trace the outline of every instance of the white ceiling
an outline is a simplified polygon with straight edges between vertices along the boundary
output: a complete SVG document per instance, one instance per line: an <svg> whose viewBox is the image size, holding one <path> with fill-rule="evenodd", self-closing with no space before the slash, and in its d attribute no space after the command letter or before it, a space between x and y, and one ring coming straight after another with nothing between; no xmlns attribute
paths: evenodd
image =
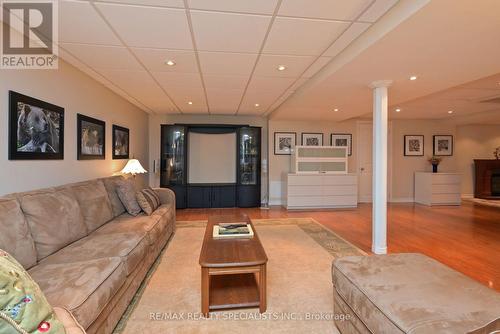
<svg viewBox="0 0 500 334"><path fill-rule="evenodd" d="M395 5L399 0L280 0L117 0L97 1L61 0L59 9L60 53L61 57L146 111L157 113L193 113L262 115L273 110ZM168 59L175 61L176 66L168 66L163 63ZM277 71L277 65L287 66L286 71Z"/></svg>

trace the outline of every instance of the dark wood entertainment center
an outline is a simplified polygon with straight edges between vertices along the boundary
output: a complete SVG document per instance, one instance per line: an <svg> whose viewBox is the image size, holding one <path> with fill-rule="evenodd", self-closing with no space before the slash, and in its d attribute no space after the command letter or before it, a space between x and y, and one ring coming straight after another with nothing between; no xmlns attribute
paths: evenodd
<svg viewBox="0 0 500 334"><path fill-rule="evenodd" d="M172 189L176 195L176 208L216 208L239 207L257 207L261 205L261 128L246 125L194 124L173 124L171 125L161 125L161 145L160 186ZM236 183L189 183L188 144L188 136L190 132L209 134L217 134L236 133Z"/></svg>
<svg viewBox="0 0 500 334"><path fill-rule="evenodd" d="M493 185L493 178L498 176L500 173L500 159L474 159L475 171L475 184L474 197L484 199L500 199L500 194L494 192Z"/></svg>

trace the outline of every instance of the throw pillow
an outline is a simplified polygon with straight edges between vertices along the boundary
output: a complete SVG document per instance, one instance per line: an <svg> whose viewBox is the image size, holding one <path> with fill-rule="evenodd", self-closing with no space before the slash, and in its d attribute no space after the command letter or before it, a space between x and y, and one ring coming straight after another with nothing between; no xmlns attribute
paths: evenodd
<svg viewBox="0 0 500 334"><path fill-rule="evenodd" d="M0 333L16 333L20 334L33 333L40 333L55 334L66 333L64 326L57 318L52 308L37 284L16 260L5 251L0 250Z"/></svg>
<svg viewBox="0 0 500 334"><path fill-rule="evenodd" d="M138 203L142 209L147 215L151 215L160 205L161 204L159 196L158 196L154 190L150 188L146 188L136 193L136 198Z"/></svg>
<svg viewBox="0 0 500 334"><path fill-rule="evenodd" d="M135 189L133 183L129 180L124 180L118 184L116 190L119 198L130 215L137 216L141 212L141 208L138 203L135 194Z"/></svg>

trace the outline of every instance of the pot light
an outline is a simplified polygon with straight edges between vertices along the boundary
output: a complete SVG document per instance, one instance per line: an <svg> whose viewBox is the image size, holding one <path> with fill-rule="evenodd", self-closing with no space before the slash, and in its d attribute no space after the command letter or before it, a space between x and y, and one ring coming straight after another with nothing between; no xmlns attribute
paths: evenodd
<svg viewBox="0 0 500 334"><path fill-rule="evenodd" d="M257 108L261 105L257 103L253 106L255 106Z"/></svg>
<svg viewBox="0 0 500 334"><path fill-rule="evenodd" d="M402 109L399 108L395 109L395 111L399 113L401 110Z"/></svg>
<svg viewBox="0 0 500 334"><path fill-rule="evenodd" d="M448 113L448 114L452 114L455 112L453 110L449 110Z"/></svg>
<svg viewBox="0 0 500 334"><path fill-rule="evenodd" d="M334 112L338 112L340 110L338 108L334 108L333 110Z"/></svg>
<svg viewBox="0 0 500 334"><path fill-rule="evenodd" d="M191 101L188 102L189 105L193 105L193 102Z"/></svg>
<svg viewBox="0 0 500 334"><path fill-rule="evenodd" d="M277 70L280 71L284 71L286 68L286 66L282 65L278 65Z"/></svg>
<svg viewBox="0 0 500 334"><path fill-rule="evenodd" d="M410 76L409 80L414 81L417 79L417 76L413 75L414 76Z"/></svg>
<svg viewBox="0 0 500 334"><path fill-rule="evenodd" d="M167 60L166 59L165 64L169 66L173 66L177 64L172 60Z"/></svg>

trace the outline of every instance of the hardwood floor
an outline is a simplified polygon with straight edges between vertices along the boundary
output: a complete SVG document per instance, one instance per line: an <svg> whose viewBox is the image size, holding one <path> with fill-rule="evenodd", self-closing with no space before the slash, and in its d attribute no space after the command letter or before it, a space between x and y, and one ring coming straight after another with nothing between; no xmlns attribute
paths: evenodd
<svg viewBox="0 0 500 334"><path fill-rule="evenodd" d="M460 207L432 207L410 204L389 204L388 221L388 253L411 252L417 252L425 254L500 292L500 209L476 204L469 202L464 202ZM367 252L371 252L371 204L361 204L356 210L306 211L288 211L280 207L272 207L268 211L259 208L243 209L189 209L177 211L177 220L206 220L210 214L220 214L238 212L246 213L253 219L265 218L309 217L313 218Z"/></svg>

